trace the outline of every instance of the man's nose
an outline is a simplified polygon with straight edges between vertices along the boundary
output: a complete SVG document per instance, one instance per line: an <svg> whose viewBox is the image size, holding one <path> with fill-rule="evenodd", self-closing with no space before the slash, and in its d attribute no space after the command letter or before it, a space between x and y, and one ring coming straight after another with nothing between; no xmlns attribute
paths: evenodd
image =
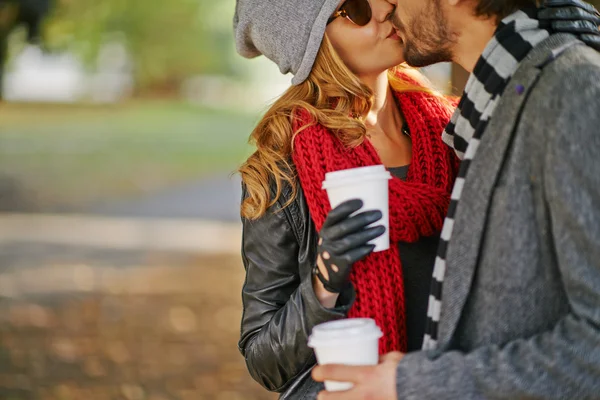
<svg viewBox="0 0 600 400"><path fill-rule="evenodd" d="M384 22L388 20L393 12L394 8L388 0L372 0L370 1L373 17L379 22Z"/></svg>

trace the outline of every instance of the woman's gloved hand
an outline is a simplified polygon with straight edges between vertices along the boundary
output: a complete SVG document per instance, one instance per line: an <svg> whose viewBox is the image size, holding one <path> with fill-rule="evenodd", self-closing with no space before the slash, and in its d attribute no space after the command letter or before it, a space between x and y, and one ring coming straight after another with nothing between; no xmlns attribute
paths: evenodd
<svg viewBox="0 0 600 400"><path fill-rule="evenodd" d="M592 5L581 0L544 0L541 5L538 12L538 18L546 27L555 33L561 32L575 34L581 41L600 52L600 13Z"/></svg>
<svg viewBox="0 0 600 400"><path fill-rule="evenodd" d="M386 232L382 224L374 227L366 227L382 218L382 214L379 210L366 211L350 216L363 206L363 201L356 199L342 203L330 212L320 232L320 237L318 247L318 260L313 272L319 279L327 291L334 293L339 293L347 283L353 264L362 259L372 252L375 246L367 243Z"/></svg>

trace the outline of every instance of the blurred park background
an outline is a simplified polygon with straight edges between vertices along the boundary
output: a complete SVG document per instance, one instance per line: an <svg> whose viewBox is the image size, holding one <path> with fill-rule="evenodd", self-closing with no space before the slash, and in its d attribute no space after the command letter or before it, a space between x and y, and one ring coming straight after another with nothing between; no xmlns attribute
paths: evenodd
<svg viewBox="0 0 600 400"><path fill-rule="evenodd" d="M0 45L2 101L0 105L0 400L48 399L79 400L270 399L274 397L251 380L237 348L243 269L239 256L239 179L232 174L250 150L246 140L259 114L271 98L282 91L289 81L264 60L246 61L236 56L231 33L234 0L0 0Z"/></svg>
<svg viewBox="0 0 600 400"><path fill-rule="evenodd" d="M240 258L239 179L233 172L250 152L246 137L271 100L290 84L266 59L245 60L236 55L231 31L235 0L0 0L0 303L0 400L77 400L274 399L250 379L237 348L241 310L240 291L244 276ZM425 71L441 91L459 91L466 74L449 65L438 65Z"/></svg>

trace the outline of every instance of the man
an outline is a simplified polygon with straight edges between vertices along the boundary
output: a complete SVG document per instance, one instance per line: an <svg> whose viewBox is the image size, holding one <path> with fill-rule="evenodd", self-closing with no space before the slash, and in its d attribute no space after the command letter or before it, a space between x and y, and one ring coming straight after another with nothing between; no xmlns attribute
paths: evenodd
<svg viewBox="0 0 600 400"><path fill-rule="evenodd" d="M417 67L451 59L472 73L460 104L442 137L463 160L444 228L435 268L424 351L407 354L393 353L384 356L377 367L321 366L312 371L316 380L354 381L355 385L349 392L321 393L318 399L589 399L600 398L600 54L569 34L549 34L535 17L533 0L388 0L397 7L392 19L405 45L406 60ZM591 17L591 34L599 22Z"/></svg>

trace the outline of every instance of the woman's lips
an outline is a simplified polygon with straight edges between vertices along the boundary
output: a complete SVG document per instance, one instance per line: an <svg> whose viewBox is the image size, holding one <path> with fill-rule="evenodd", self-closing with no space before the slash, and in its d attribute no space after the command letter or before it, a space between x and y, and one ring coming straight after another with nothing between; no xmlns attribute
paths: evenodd
<svg viewBox="0 0 600 400"><path fill-rule="evenodd" d="M398 35L396 30L394 28L389 35L387 37L388 39L397 40L395 41L400 41L401 39Z"/></svg>

